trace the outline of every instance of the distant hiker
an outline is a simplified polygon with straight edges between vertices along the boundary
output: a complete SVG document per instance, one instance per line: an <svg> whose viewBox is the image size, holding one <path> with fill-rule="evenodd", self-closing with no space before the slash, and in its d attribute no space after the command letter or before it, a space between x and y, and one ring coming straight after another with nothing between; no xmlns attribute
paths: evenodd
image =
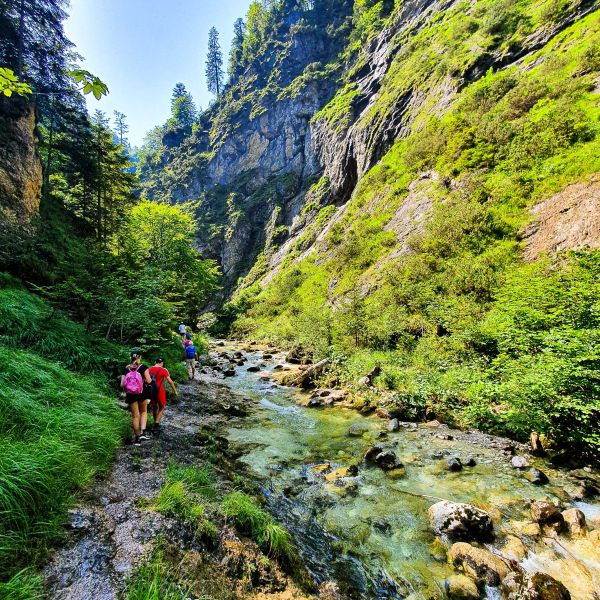
<svg viewBox="0 0 600 600"><path fill-rule="evenodd" d="M170 376L169 372L164 366L164 357L158 357L155 362L155 365L148 370L152 378L152 384L153 388L151 402L152 411L154 422L153 433L157 436L160 432L160 424L166 404L167 398L165 387L165 380L168 382L176 397L178 394L175 385Z"/></svg>
<svg viewBox="0 0 600 600"><path fill-rule="evenodd" d="M190 331L186 331L185 337L186 339L187 340L191 341L191 333Z"/></svg>
<svg viewBox="0 0 600 600"><path fill-rule="evenodd" d="M142 440L147 440L150 438L146 435L147 411L147 400L149 399L150 387L152 382L150 374L147 366L141 363L142 357L141 351L134 349L131 353L131 362L126 368L121 380L121 386L126 394L126 401L130 409L132 416L132 424L135 436L134 445L140 446Z"/></svg>
<svg viewBox="0 0 600 600"><path fill-rule="evenodd" d="M195 363L198 358L197 348L192 344L185 348L186 363L188 372L188 376L189 380L195 380Z"/></svg>
<svg viewBox="0 0 600 600"><path fill-rule="evenodd" d="M182 340L185 339L186 329L185 323L181 322L178 327L178 330Z"/></svg>
<svg viewBox="0 0 600 600"><path fill-rule="evenodd" d="M190 339L186 339L183 343L183 347L186 348L189 346L193 345L193 341Z"/></svg>

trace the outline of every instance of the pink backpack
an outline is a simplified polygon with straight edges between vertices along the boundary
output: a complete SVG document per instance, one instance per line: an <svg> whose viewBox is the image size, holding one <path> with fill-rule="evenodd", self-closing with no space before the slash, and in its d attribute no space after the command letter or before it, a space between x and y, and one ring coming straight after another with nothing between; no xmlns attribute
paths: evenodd
<svg viewBox="0 0 600 600"><path fill-rule="evenodd" d="M132 370L128 365L128 373L123 376L121 382L121 386L127 394L137 395L142 393L143 389L143 382L142 377L138 371L141 365L140 365L135 369Z"/></svg>

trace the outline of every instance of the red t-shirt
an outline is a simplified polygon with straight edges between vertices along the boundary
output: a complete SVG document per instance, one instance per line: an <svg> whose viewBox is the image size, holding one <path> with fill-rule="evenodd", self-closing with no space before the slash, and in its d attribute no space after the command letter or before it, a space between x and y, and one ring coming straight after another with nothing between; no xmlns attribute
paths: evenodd
<svg viewBox="0 0 600 600"><path fill-rule="evenodd" d="M149 369L150 375L154 377L158 388L158 393L157 398L162 408L166 405L166 400L165 379L170 376L169 371L163 367L158 366L154 366Z"/></svg>

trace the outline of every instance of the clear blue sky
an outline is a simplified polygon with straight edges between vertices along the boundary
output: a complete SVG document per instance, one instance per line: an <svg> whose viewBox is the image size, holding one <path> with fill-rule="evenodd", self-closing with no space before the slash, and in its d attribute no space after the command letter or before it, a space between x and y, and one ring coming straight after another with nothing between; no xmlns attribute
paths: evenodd
<svg viewBox="0 0 600 600"><path fill-rule="evenodd" d="M171 92L175 83L182 81L194 97L196 104L205 108L212 99L206 88L204 72L209 28L214 25L219 31L225 62L228 55L235 19L246 15L251 0L71 0L70 16L65 25L68 36L84 59L80 65L99 76L109 87L111 94L98 103L88 99L88 107L92 113L97 107L111 115L115 109L127 114L130 127L129 137L131 144L140 145L145 133L154 126L162 123L169 117Z"/></svg>

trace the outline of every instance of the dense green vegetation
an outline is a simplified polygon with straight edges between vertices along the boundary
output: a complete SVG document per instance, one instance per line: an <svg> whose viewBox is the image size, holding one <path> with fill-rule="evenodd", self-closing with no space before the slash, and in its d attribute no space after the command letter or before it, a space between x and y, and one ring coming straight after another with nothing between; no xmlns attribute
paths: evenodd
<svg viewBox="0 0 600 600"><path fill-rule="evenodd" d="M301 345L318 357L332 355L341 374L352 383L378 362L384 370L376 385L390 392L412 417L436 416L461 425L473 425L525 439L531 430L541 431L561 446L572 446L594 455L600 447L597 426L600 409L600 389L598 385L598 252L567 254L528 265L522 264L520 232L529 219L530 205L600 170L598 89L600 29L597 11L571 25L538 52L526 58L523 66L489 73L460 92L451 108L441 117L433 110L440 80L469 66L472 48L516 47L527 33L556 21L559 8L550 2L536 5L526 2L489 5L482 1L466 20L460 7L443 13L413 38L391 67L379 98L361 124L368 128L411 86L429 93L429 98L414 116L415 132L397 143L361 181L342 217L336 220L314 254L300 262L295 258L307 247L305 239L299 239L273 281L263 289L257 285L242 289L225 311L239 316L233 331L237 335L257 337L288 346ZM404 202L414 202L414 186L423 186L432 206L425 230L399 242L387 225ZM336 128L351 103L345 87L315 119L331 120ZM381 2L359 15L363 42L385 22ZM404 243L404 251L397 256L398 243Z"/></svg>
<svg viewBox="0 0 600 600"><path fill-rule="evenodd" d="M62 535L67 509L73 501L73 494L95 476L109 469L116 450L128 429L128 418L115 402L114 392L107 383L106 373L119 362L126 362L126 352L107 341L98 343L79 325L11 280L4 278L0 292L0 355L3 365L0 381L0 401L2 416L0 420L0 554L1 561L0 578L0 593L1 597L34 598L35 581L23 573L11 580L21 569L43 560L48 547Z"/></svg>

